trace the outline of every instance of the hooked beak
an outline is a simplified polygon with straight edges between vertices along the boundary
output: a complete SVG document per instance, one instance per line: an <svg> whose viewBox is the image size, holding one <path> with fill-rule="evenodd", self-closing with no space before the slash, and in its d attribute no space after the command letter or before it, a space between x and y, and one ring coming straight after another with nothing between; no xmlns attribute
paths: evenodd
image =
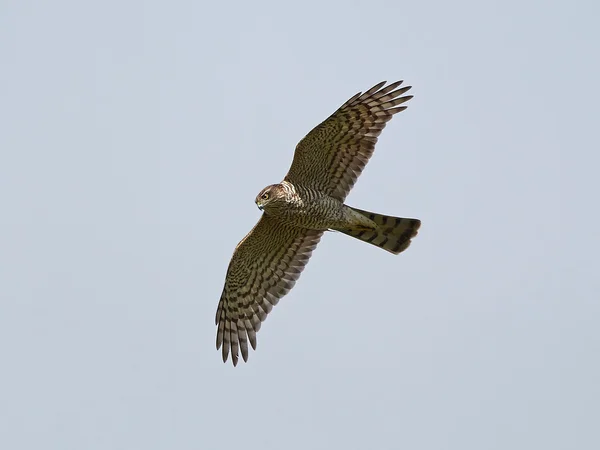
<svg viewBox="0 0 600 450"><path fill-rule="evenodd" d="M256 204L259 210L263 211L263 205L258 202L256 202Z"/></svg>

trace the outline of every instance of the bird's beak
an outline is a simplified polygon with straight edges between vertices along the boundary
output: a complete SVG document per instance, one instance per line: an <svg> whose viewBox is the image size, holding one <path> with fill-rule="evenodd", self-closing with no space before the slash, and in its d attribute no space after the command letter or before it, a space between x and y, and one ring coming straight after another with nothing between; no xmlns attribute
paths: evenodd
<svg viewBox="0 0 600 450"><path fill-rule="evenodd" d="M257 202L256 203L256 204L260 211L261 210L262 212L263 208L263 205Z"/></svg>

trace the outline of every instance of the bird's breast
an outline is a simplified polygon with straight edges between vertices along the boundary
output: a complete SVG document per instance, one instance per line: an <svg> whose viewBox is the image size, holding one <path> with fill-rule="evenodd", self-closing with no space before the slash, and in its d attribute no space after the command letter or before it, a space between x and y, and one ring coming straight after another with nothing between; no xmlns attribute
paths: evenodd
<svg viewBox="0 0 600 450"><path fill-rule="evenodd" d="M317 197L315 198L302 198L297 201L290 203L286 213L285 221L295 226L312 229L325 230L333 227L340 222L343 217L343 204L338 200L328 197Z"/></svg>

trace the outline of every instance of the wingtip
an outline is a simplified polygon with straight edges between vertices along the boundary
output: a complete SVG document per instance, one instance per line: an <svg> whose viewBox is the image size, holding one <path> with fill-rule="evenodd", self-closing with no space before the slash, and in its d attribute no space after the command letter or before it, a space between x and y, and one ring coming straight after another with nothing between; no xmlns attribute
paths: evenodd
<svg viewBox="0 0 600 450"><path fill-rule="evenodd" d="M382 81L376 84L366 92L369 93L373 93L378 91L387 84L387 81Z"/></svg>
<svg viewBox="0 0 600 450"><path fill-rule="evenodd" d="M231 356L231 360L234 367L237 365L238 361L238 357L235 353L231 353L231 355L229 350L224 344L222 351L222 357L223 363L227 363L228 360L230 356Z"/></svg>

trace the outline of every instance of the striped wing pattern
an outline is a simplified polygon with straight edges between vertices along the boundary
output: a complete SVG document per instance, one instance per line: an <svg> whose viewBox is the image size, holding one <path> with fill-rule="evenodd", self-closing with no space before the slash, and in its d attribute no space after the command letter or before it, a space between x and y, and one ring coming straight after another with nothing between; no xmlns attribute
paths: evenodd
<svg viewBox="0 0 600 450"><path fill-rule="evenodd" d="M359 93L352 97L327 119L317 126L297 145L293 161L285 180L295 184L311 187L342 201L345 199L373 153L379 135L393 115L404 110L407 106L399 106L411 99L413 96L401 96L412 87L400 87L403 81L395 82L385 86L385 81L376 85L364 93Z"/></svg>
<svg viewBox="0 0 600 450"><path fill-rule="evenodd" d="M223 361L227 362L230 352L233 365L237 365L240 350L245 362L248 358L248 340L253 349L256 349L256 334L274 305L294 286L322 235L322 231L311 230L298 228L282 223L264 214L252 230L236 247L228 269L224 289L220 299L216 315L217 334L216 343L217 349L221 348Z"/></svg>

